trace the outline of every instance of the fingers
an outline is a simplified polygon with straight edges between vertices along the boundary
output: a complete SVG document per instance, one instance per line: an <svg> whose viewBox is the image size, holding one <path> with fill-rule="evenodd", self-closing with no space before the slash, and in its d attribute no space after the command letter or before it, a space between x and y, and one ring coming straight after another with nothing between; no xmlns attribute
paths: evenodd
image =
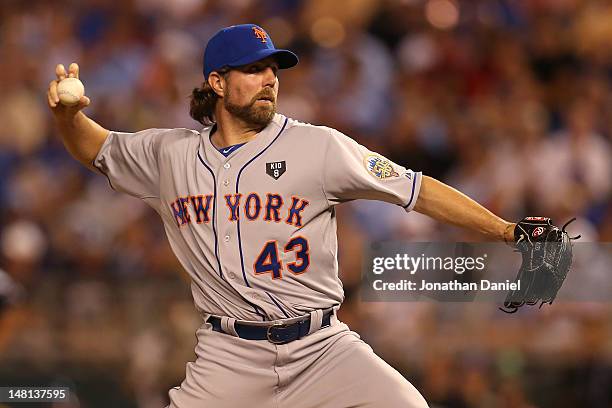
<svg viewBox="0 0 612 408"><path fill-rule="evenodd" d="M50 82L48 92L48 101L50 108L56 108L59 102L59 98L57 94L57 86L58 82L66 78L66 74L65 67L61 64L57 64L55 70L55 72L57 79Z"/></svg>
<svg viewBox="0 0 612 408"><path fill-rule="evenodd" d="M58 64L55 71L57 78L58 81L60 81L66 78L66 73L65 68L63 64Z"/></svg>
<svg viewBox="0 0 612 408"><path fill-rule="evenodd" d="M79 109L81 109L88 106L89 105L91 101L90 100L87 96L83 96L79 101L79 106L78 104Z"/></svg>
<svg viewBox="0 0 612 408"><path fill-rule="evenodd" d="M63 80L67 78L79 78L79 68L78 64L73 62L69 66L68 73L63 64L56 65L55 72L57 79L50 82L47 94L48 103L51 108L56 108L60 104L59 97L57 93L57 85ZM77 109L75 110L80 110L88 106L91 102L87 96L82 96L77 105L70 107L70 110Z"/></svg>
<svg viewBox="0 0 612 408"><path fill-rule="evenodd" d="M79 77L79 68L78 64L77 64L73 62L73 63L70 64L69 68L69 72L68 76L72 78L72 77L77 78Z"/></svg>
<svg viewBox="0 0 612 408"><path fill-rule="evenodd" d="M54 80L50 82L48 92L48 96L49 104L52 108L56 107L59 102L59 98L57 94L57 87L58 81Z"/></svg>
<svg viewBox="0 0 612 408"><path fill-rule="evenodd" d="M52 108L56 107L55 102L51 96L49 90L47 93L48 105Z"/></svg>
<svg viewBox="0 0 612 408"><path fill-rule="evenodd" d="M70 64L69 69L67 74L63 64L58 64L56 67L56 75L58 80L60 81L68 77L72 77L77 78L79 77L79 68L78 64L74 62Z"/></svg>

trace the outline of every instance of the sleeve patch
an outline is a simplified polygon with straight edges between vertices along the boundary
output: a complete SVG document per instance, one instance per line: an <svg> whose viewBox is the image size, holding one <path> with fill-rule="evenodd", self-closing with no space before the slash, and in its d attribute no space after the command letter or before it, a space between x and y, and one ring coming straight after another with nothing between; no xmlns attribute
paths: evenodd
<svg viewBox="0 0 612 408"><path fill-rule="evenodd" d="M373 154L367 155L364 160L364 164L369 173L375 177L382 180L395 177L399 177L399 173L395 170L391 162L385 158L379 155Z"/></svg>

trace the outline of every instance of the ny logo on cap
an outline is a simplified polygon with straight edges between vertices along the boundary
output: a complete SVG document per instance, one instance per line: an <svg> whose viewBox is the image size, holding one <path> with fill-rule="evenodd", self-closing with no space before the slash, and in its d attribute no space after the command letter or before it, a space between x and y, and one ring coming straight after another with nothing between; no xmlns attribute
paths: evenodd
<svg viewBox="0 0 612 408"><path fill-rule="evenodd" d="M267 36L266 32L262 29L258 27L252 27L253 30L256 37L260 39L264 43L268 42L267 41Z"/></svg>

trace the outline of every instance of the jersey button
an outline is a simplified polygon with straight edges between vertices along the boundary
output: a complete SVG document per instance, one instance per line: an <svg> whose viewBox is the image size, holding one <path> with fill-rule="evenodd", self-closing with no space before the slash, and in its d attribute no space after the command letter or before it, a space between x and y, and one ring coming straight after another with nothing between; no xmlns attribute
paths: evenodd
<svg viewBox="0 0 612 408"><path fill-rule="evenodd" d="M227 164L226 162L223 166L225 169L229 169L231 166L229 162Z"/></svg>
<svg viewBox="0 0 612 408"><path fill-rule="evenodd" d="M225 237L224 235L224 240L225 242L229 242L230 238L229 234L228 236L227 234Z"/></svg>
<svg viewBox="0 0 612 408"><path fill-rule="evenodd" d="M228 275L230 279L234 280L236 277L236 275L232 272L231 271Z"/></svg>
<svg viewBox="0 0 612 408"><path fill-rule="evenodd" d="M229 184L229 180L224 180L223 183L224 186L228 186Z"/></svg>

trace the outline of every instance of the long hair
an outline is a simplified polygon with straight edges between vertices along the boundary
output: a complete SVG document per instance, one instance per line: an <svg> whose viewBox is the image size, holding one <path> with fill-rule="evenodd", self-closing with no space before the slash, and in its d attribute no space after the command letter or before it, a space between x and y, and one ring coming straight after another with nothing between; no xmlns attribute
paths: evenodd
<svg viewBox="0 0 612 408"><path fill-rule="evenodd" d="M194 88L190 97L190 117L206 126L213 125L216 121L214 115L215 105L220 98L210 86L206 80L200 87ZM227 69L221 69L216 71L225 78L228 71Z"/></svg>

